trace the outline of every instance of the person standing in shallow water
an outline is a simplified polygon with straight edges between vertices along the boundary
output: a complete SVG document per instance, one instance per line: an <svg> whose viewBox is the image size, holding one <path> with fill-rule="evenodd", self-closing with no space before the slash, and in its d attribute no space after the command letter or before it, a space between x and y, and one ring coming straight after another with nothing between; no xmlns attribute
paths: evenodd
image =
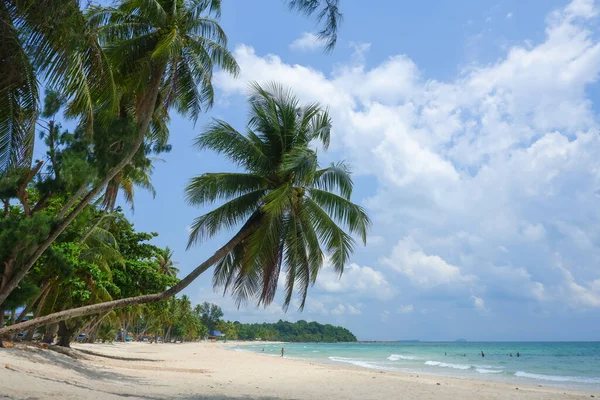
<svg viewBox="0 0 600 400"><path fill-rule="evenodd" d="M284 355L284 349L282 346L281 352L281 356L283 359Z"/></svg>
<svg viewBox="0 0 600 400"><path fill-rule="evenodd" d="M481 351L481 356L484 357L485 357L485 355L483 351Z"/></svg>

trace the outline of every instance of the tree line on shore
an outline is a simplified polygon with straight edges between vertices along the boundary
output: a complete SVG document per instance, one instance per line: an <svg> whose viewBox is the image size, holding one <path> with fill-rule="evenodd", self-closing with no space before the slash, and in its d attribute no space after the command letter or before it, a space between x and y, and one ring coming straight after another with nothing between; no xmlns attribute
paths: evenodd
<svg viewBox="0 0 600 400"><path fill-rule="evenodd" d="M276 323L257 323L247 324L236 322L227 323L226 328L227 338L243 340L262 340L292 342L356 342L357 338L347 329L339 326L335 326L328 324L322 324L315 322L309 322L302 320L295 322L289 322L280 320Z"/></svg>
<svg viewBox="0 0 600 400"><path fill-rule="evenodd" d="M355 246L353 235L365 242L370 220L363 209L350 201L353 185L349 168L343 162L320 166L314 142L326 150L329 144L332 123L325 108L317 103L302 104L289 90L275 83L251 85L249 99L250 117L243 134L223 120L214 120L204 126L194 143L198 149L213 151L226 157L240 172L204 173L191 178L184 197L191 206L217 206L193 221L188 248L202 242L225 230L235 230L231 239L184 277L178 278L171 251L148 243L157 234L137 232L118 204L120 197L133 209L137 188L155 193L151 178L158 155L171 151L169 123L173 111L194 121L214 103L212 76L216 68L236 76L240 69L228 48L227 37L220 25L220 0L120 0L108 7L68 0L10 0L0 3L0 36L2 40L0 73L0 310L10 310L8 324L0 320L0 339L25 331L30 339L41 326L48 336L57 333L64 347L81 329L109 338L114 330L142 324L146 331L183 338L201 335L206 327L185 296L174 297L209 268L214 267L213 285L234 297L238 305L251 302L264 307L273 302L280 272L285 274L284 309L298 296L300 310L304 307L308 288L315 283L326 254L340 275ZM315 17L324 25L320 34L330 51L335 44L340 17L337 0L288 0L291 9ZM37 139L47 152L41 159L33 160L33 148ZM75 120L75 129L65 129L60 121ZM179 324L169 324L175 314ZM31 311L34 318L24 320Z"/></svg>

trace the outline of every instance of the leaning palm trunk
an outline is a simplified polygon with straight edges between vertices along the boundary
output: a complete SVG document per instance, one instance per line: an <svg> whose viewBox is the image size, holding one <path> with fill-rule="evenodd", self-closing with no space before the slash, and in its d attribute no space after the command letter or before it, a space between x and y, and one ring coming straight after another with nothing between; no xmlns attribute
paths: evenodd
<svg viewBox="0 0 600 400"><path fill-rule="evenodd" d="M130 150L121 160L116 166L111 169L100 183L93 187L66 217L58 222L45 240L36 247L32 254L18 270L11 277L7 277L7 283L2 282L3 289L0 292L0 307L6 299L18 285L38 259L44 252L83 210L100 192L123 168L129 164L143 143L148 130L158 95L163 73L165 68L161 67L156 70L152 76L147 94L141 104L139 111L140 117L138 127L137 137Z"/></svg>
<svg viewBox="0 0 600 400"><path fill-rule="evenodd" d="M108 210L104 210L102 214L97 220L88 230L79 241L79 245L84 244L94 231L100 224L108 213Z"/></svg>
<svg viewBox="0 0 600 400"><path fill-rule="evenodd" d="M74 318L106 312L115 309L133 305L145 304L164 300L173 296L180 292L184 289L200 275L228 254L234 247L240 243L255 231L260 221L258 214L255 218L251 218L232 239L219 249L209 258L197 267L189 274L175 285L161 293L151 294L138 296L106 302L86 306L58 312L13 325L0 329L0 337L4 336L13 332L55 323Z"/></svg>
<svg viewBox="0 0 600 400"><path fill-rule="evenodd" d="M51 284L54 282L54 279L49 279L44 285L41 289L39 293L30 301L16 319L16 323L20 323L33 308L39 299L41 305L44 301L45 297L48 295Z"/></svg>

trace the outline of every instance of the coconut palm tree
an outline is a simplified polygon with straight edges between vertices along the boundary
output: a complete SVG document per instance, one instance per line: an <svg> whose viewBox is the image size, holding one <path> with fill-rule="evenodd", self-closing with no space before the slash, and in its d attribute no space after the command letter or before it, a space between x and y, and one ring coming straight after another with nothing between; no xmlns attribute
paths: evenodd
<svg viewBox="0 0 600 400"><path fill-rule="evenodd" d="M220 0L121 0L118 7L89 7L88 20L92 30L98 34L99 40L110 62L115 78L125 92L124 96L132 101L136 127L135 137L121 159L89 191L87 184L83 185L58 213L59 219L45 240L41 242L0 291L0 305L7 298L42 254L66 228L117 174L131 162L149 134L152 118L156 111L165 114L173 107L180 113L196 120L200 112L212 105L214 92L211 81L214 66L236 75L239 67L227 48L227 37L217 21L220 14Z"/></svg>
<svg viewBox="0 0 600 400"><path fill-rule="evenodd" d="M295 288L300 292L300 310L304 307L308 286L314 283L322 266L325 252L330 254L334 268L341 274L354 246L354 239L337 224L343 225L350 233L359 235L364 242L370 221L363 209L350 201L352 182L348 168L342 163L320 169L316 150L311 148L311 143L317 139L326 149L329 144L331 124L328 114L317 104L300 105L290 91L276 84L269 84L264 88L254 83L250 100L251 115L246 134L241 134L224 121L214 121L195 143L202 149L210 149L222 154L246 171L239 173L208 173L192 179L186 190L188 202L193 205L207 205L219 200L227 200L223 205L196 219L192 225L188 247L216 235L223 229L243 223L242 228L234 238L235 243L217 264L214 273L213 284L233 294L239 304L251 299L265 305L273 301L281 268L285 266L286 282L285 309L289 305Z"/></svg>
<svg viewBox="0 0 600 400"><path fill-rule="evenodd" d="M176 277L179 271L174 265L178 263L172 260L174 252L167 245L162 253L157 256L157 261L159 265L159 269L162 274L166 276L172 277Z"/></svg>
<svg viewBox="0 0 600 400"><path fill-rule="evenodd" d="M301 105L291 92L273 83L264 88L254 83L250 100L251 117L244 135L224 121L216 120L195 141L199 148L212 150L224 155L246 171L237 173L207 173L192 179L186 190L188 202L195 205L203 205L222 200L226 202L193 222L189 242L190 246L214 236L223 230L242 225L233 238L179 282L164 292L116 300L64 311L2 329L0 335L14 330L107 311L115 308L163 300L180 292L207 269L216 264L213 283L232 293L240 303L250 299L266 305L272 301L276 291L279 274L283 267L286 275L285 308L290 304L294 290L300 293L299 309L304 308L308 287L315 282L327 252L334 267L341 275L354 247L353 234L358 235L364 243L370 222L364 210L350 201L353 185L348 168L341 162L322 169L318 164L317 151L312 147L315 140L326 148L330 139L331 121L326 111L318 104Z"/></svg>

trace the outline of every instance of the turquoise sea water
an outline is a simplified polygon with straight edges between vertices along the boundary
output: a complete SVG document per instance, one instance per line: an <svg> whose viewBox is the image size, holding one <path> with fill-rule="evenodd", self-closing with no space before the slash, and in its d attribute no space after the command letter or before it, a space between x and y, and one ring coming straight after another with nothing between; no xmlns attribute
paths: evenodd
<svg viewBox="0 0 600 400"><path fill-rule="evenodd" d="M335 344L315 343L293 343L265 345L258 343L237 346L236 350L258 352L278 356L283 345L286 357L327 363L348 364L371 369L500 381L537 385L565 387L595 391L600 390L600 342L526 342L522 343L504 342L414 342L388 342L384 343L339 343ZM486 355L481 358L481 351ZM520 358L515 355L520 352Z"/></svg>

